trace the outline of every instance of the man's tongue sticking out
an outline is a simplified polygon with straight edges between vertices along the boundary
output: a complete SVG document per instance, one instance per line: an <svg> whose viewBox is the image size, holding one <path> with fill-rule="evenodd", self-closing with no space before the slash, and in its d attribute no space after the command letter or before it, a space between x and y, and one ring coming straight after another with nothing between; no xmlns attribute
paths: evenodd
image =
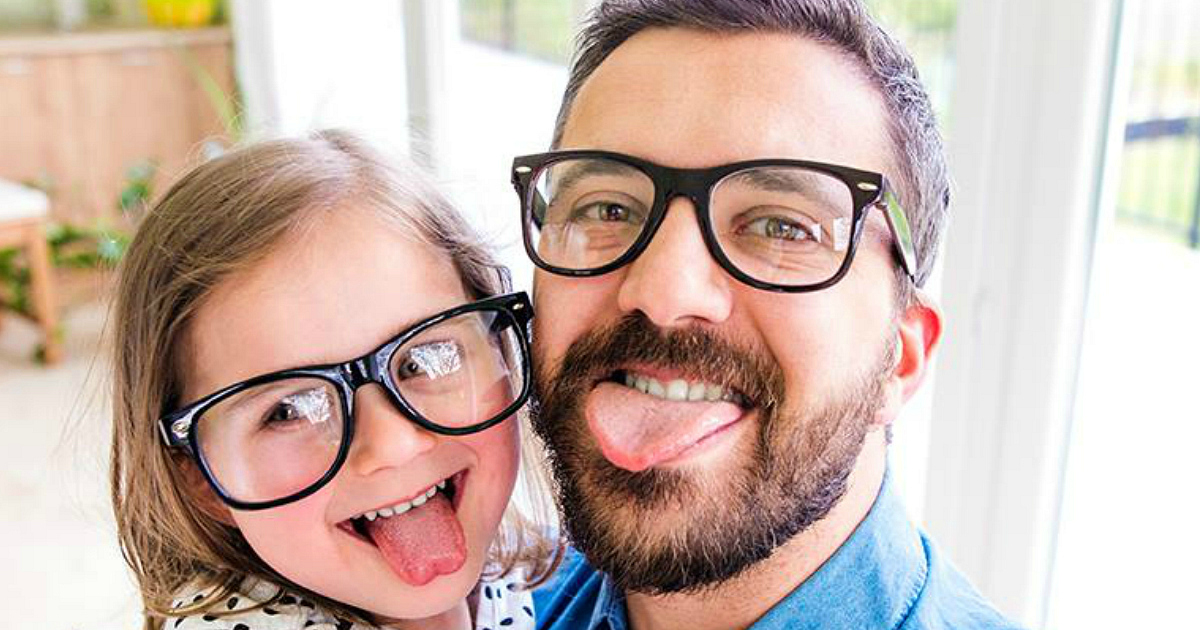
<svg viewBox="0 0 1200 630"><path fill-rule="evenodd" d="M677 457L702 440L739 419L744 411L731 402L683 401L664 400L618 384L605 382L598 385L588 394L585 410L588 425L604 456L616 466L636 473Z"/></svg>
<svg viewBox="0 0 1200 630"><path fill-rule="evenodd" d="M463 532L450 501L440 492L421 505L402 514L370 521L366 527L368 533L394 572L406 582L415 586L423 586L439 576L453 573L462 567L466 560L467 552Z"/></svg>

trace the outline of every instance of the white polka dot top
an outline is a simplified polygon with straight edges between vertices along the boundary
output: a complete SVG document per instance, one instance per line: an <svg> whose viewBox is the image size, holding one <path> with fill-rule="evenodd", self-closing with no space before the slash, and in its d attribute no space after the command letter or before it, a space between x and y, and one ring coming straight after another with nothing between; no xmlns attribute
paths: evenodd
<svg viewBox="0 0 1200 630"><path fill-rule="evenodd" d="M268 606L260 605L274 597L279 588L273 584L259 580L247 579L238 593L229 596L213 610L203 613L168 618L162 626L164 630L383 630L375 626L366 626L339 619L329 612L299 596L287 594ZM510 577L489 582L482 582L477 588L476 630L531 630L535 628L532 595ZM173 604L175 609L202 600L209 590L186 589Z"/></svg>

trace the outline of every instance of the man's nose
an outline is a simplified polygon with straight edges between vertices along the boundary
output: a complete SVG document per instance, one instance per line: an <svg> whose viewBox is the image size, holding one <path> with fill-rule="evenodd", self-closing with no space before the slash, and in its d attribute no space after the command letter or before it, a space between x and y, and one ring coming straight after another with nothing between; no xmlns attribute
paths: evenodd
<svg viewBox="0 0 1200 630"><path fill-rule="evenodd" d="M715 323L723 321L730 315L732 308L731 280L712 257L705 244L697 216L690 200L679 196L669 204L663 222L647 247L629 266L619 291L618 304L623 312L640 311L657 325L664 328L685 326L696 323Z"/></svg>
<svg viewBox="0 0 1200 630"><path fill-rule="evenodd" d="M369 385L358 389L355 395L355 433L346 465L360 475L366 476L382 469L401 467L434 448L439 440L438 436L420 427L401 414L385 392L378 385Z"/></svg>

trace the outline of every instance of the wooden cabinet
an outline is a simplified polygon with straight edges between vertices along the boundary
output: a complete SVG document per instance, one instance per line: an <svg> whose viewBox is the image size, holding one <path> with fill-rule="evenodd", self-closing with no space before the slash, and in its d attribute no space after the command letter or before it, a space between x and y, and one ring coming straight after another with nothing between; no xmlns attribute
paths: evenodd
<svg viewBox="0 0 1200 630"><path fill-rule="evenodd" d="M98 218L116 218L116 201L130 166L150 158L159 164L156 193L199 158L200 144L207 139L221 137L224 131L214 105L202 87L195 66L201 66L227 95L234 92L230 35L225 27L182 31L153 30L0 37L0 177L16 181L49 179L52 184L52 218L87 224Z"/></svg>

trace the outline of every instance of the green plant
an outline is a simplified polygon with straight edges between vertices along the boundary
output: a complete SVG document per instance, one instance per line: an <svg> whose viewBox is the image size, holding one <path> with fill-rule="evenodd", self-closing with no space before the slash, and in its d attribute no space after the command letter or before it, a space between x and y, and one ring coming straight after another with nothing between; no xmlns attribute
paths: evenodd
<svg viewBox="0 0 1200 630"><path fill-rule="evenodd" d="M84 226L61 222L51 223L45 231L52 264L55 268L72 269L105 269L114 267L124 255L130 238L126 232L98 220L94 225ZM31 277L28 265L21 257L19 248L0 248L0 305L28 317L34 316L30 299ZM157 168L153 162L147 161L133 165L128 171L125 185L118 196L117 207L124 216L137 216L151 199L153 178Z"/></svg>
<svg viewBox="0 0 1200 630"><path fill-rule="evenodd" d="M236 144L243 140L245 132L243 115L238 97L235 90L233 94L226 92L220 85L215 77L202 65L197 57L188 49L182 46L177 49L177 53L188 68L192 76L219 118L226 137L224 141Z"/></svg>

